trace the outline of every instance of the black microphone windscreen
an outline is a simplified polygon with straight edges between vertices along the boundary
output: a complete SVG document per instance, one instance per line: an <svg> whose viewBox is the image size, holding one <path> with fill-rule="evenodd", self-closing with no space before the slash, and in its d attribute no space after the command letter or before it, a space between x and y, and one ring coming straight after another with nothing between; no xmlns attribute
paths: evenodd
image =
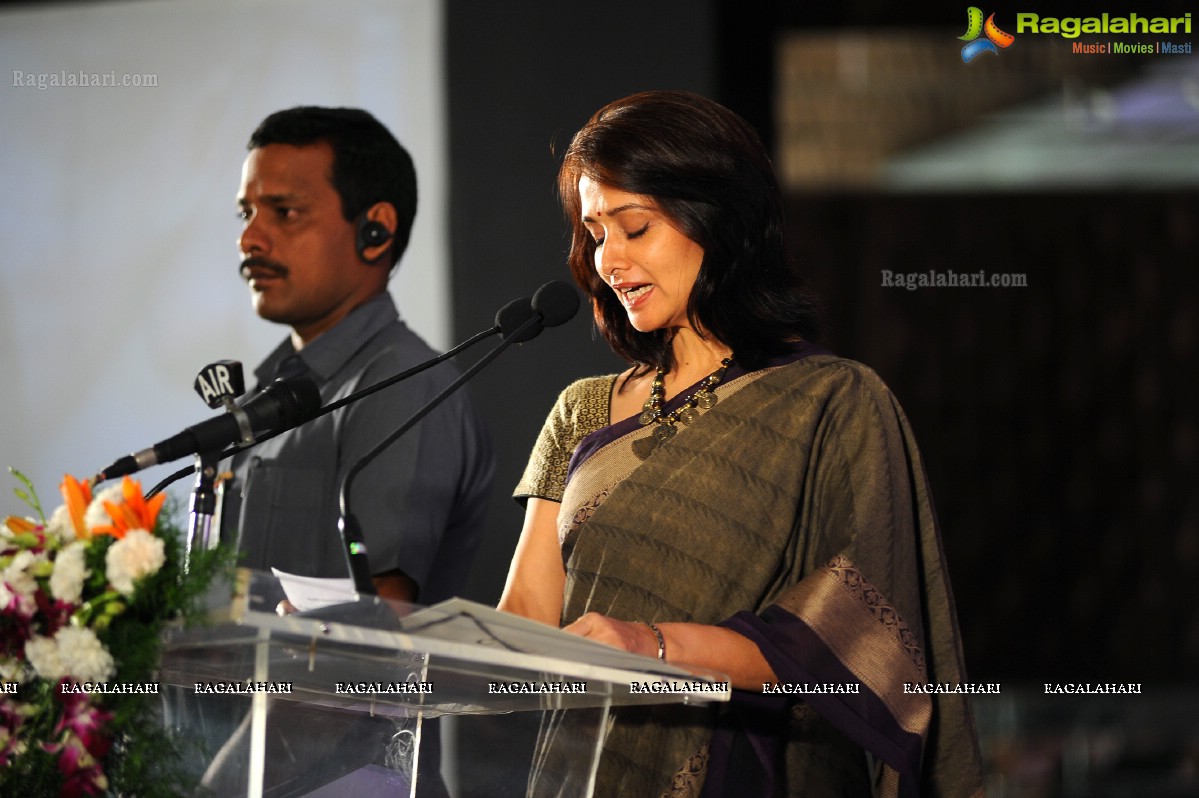
<svg viewBox="0 0 1199 798"><path fill-rule="evenodd" d="M318 385L308 376L297 376L277 380L233 410L194 425L171 437L155 444L150 448L119 459L96 476L100 479L108 479L133 473L145 468L197 453L215 453L243 438L248 433L255 438L293 428L315 416L322 406Z"/></svg>
<svg viewBox="0 0 1199 798"><path fill-rule="evenodd" d="M279 426L289 427L300 424L313 416L321 408L321 398L317 384L308 376L297 376L277 379L268 385L263 392L272 396L277 402Z"/></svg>
<svg viewBox="0 0 1199 798"><path fill-rule="evenodd" d="M523 297L509 302L498 311L495 318L495 324L499 329L502 338L506 340L519 328L534 316L531 298ZM540 332L542 325L531 325L513 339L514 344L530 340Z"/></svg>
<svg viewBox="0 0 1199 798"><path fill-rule="evenodd" d="M562 281L552 281L540 287L532 297L532 309L542 315L542 324L547 327L559 326L574 317L578 310L580 303L579 296L573 287Z"/></svg>

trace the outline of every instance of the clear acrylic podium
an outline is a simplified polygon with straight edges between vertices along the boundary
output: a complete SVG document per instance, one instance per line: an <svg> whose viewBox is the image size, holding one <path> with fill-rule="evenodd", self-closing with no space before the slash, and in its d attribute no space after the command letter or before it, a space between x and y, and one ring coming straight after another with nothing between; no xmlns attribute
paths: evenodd
<svg viewBox="0 0 1199 798"><path fill-rule="evenodd" d="M274 609L282 594L273 575L242 572L233 604L214 610L210 625L169 633L160 672L166 725L196 746L192 771L205 771L205 786L215 795L317 796L364 795L435 796L483 793L491 798L524 795L534 747L510 744L540 713L581 710L588 729L571 742L569 773L554 774L565 787L562 796L591 796L609 710L622 705L728 701L730 694L725 676L687 671L591 642L484 606L457 599L427 608L366 597L306 613L279 616ZM467 771L486 787L459 793L457 771ZM448 764L447 793L435 764Z"/></svg>

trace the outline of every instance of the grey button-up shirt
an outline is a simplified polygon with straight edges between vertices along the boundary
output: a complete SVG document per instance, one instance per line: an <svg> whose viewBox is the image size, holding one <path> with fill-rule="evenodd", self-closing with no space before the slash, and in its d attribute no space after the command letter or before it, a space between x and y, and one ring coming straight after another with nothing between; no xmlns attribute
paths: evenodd
<svg viewBox="0 0 1199 798"><path fill-rule="evenodd" d="M453 364L444 363L237 455L233 460L234 481L227 489L222 516L223 540L236 539L244 556L240 564L263 571L272 567L309 576L348 576L338 525L338 490L345 471L459 375ZM480 538L494 466L489 440L465 392L460 390L372 461L353 481L351 510L361 524L373 574L399 569L419 584L419 603L431 604L461 592ZM287 339L255 370L261 388L279 376L309 375L318 383L324 405L436 356L434 352L400 320L390 293L369 300L297 353Z"/></svg>

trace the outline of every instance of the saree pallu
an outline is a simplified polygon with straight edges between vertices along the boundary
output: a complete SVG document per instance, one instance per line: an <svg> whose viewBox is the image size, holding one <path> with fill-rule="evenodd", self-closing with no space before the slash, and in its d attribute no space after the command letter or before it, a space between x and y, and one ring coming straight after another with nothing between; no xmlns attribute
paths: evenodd
<svg viewBox="0 0 1199 798"><path fill-rule="evenodd" d="M859 364L824 354L809 354L795 362L736 377L717 388L718 403L642 462L631 445L653 429L615 424L600 446L580 445L562 501L558 530L566 572L563 624L593 610L621 620L723 624L756 642L783 685L858 685L858 693L791 696L737 690L731 705L617 709L604 745L595 794L601 797L835 795L969 796L981 794L978 752L970 706L963 695L907 692L904 684L961 683L964 675L959 637L933 507L913 437L901 409L876 374ZM570 733L570 712L545 724L530 788L533 795L557 795L553 777L555 741Z"/></svg>

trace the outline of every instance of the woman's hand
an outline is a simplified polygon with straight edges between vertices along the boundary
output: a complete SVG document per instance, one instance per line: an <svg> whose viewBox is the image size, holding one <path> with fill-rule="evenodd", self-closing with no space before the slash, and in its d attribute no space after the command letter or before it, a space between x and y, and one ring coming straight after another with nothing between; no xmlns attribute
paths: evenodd
<svg viewBox="0 0 1199 798"><path fill-rule="evenodd" d="M657 638L646 623L619 621L596 612L588 612L573 623L564 627L564 631L629 652L657 658L658 653L658 643Z"/></svg>
<svg viewBox="0 0 1199 798"><path fill-rule="evenodd" d="M665 661L686 668L728 676L734 688L760 691L763 684L777 683L778 679L756 645L749 639L727 628L693 623L657 623L665 643ZM563 629L568 632L630 652L657 658L659 642L647 623L622 621L590 611Z"/></svg>

